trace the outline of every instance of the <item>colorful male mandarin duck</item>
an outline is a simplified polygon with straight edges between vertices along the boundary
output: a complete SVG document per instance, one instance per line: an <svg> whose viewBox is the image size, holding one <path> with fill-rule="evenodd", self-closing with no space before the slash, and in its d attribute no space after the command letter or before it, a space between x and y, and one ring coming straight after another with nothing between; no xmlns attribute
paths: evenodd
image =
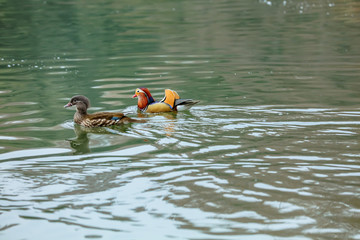
<svg viewBox="0 0 360 240"><path fill-rule="evenodd" d="M165 90L165 96L160 102L156 102L147 88L137 88L133 97L133 98L138 97L138 108L141 112L152 113L154 113L176 111L178 106L185 106L190 107L195 104L199 102L199 101L194 100L190 99L180 99L180 97L177 92L172 90L168 89Z"/></svg>
<svg viewBox="0 0 360 240"><path fill-rule="evenodd" d="M99 112L91 114L87 114L87 110L90 106L90 102L88 98L84 96L78 95L72 97L69 103L64 106L65 108L70 107L76 105L76 112L74 115L74 122L85 127L90 127L88 128L97 127L105 127L117 125L120 125L124 123L141 122L146 122L143 120L136 120L126 116L122 113L110 112Z"/></svg>

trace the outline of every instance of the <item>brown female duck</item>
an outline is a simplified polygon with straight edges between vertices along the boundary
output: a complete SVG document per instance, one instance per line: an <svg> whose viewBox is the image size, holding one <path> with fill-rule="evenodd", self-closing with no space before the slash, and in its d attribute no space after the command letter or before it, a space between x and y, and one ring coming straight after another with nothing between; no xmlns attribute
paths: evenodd
<svg viewBox="0 0 360 240"><path fill-rule="evenodd" d="M137 120L126 116L122 113L114 112L99 112L91 114L87 114L87 110L90 106L90 100L86 97L81 95L77 95L72 97L68 104L64 106L65 108L73 106L76 106L76 112L74 115L74 122L78 124L83 126L92 128L93 127L105 127L117 125L120 125L124 123L141 122L145 122L145 120Z"/></svg>

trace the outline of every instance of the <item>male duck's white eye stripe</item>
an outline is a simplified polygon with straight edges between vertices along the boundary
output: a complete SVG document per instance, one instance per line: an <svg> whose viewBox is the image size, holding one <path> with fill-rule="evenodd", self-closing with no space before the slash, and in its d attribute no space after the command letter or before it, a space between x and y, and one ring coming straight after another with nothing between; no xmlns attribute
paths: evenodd
<svg viewBox="0 0 360 240"><path fill-rule="evenodd" d="M143 90L139 89L138 88L137 93L141 93L139 92L144 93L146 94Z"/></svg>

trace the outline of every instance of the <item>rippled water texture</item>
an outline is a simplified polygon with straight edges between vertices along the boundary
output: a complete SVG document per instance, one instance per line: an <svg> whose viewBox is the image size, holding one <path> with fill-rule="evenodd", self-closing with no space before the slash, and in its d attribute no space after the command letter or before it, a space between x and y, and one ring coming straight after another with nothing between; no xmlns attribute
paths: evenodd
<svg viewBox="0 0 360 240"><path fill-rule="evenodd" d="M156 1L19 1L0 1L0 239L136 239L255 239L360 239L360 94L360 5L358 1ZM89 111L121 111L135 118L145 118L148 122L130 124L114 128L86 129L73 124L74 109L63 108L72 95L87 95L93 104ZM174 113L139 115L136 110L136 100L131 98L136 87L148 87L156 99L161 99L165 88L175 89L183 97L202 101L189 110Z"/></svg>

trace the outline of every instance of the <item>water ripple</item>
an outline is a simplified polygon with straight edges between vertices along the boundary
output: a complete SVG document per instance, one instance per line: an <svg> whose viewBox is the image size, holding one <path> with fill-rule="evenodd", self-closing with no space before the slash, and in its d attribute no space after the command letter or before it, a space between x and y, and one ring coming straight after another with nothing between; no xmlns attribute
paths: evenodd
<svg viewBox="0 0 360 240"><path fill-rule="evenodd" d="M65 224L70 228L78 228L84 235L113 236L112 233L135 233L138 229L167 227L168 234L186 234L182 236L214 237L225 233L228 239L237 239L245 233L266 238L288 230L292 232L295 239L310 239L314 236L326 236L345 232L344 227L331 224L320 231L317 226L325 218L316 212L326 212L334 218L343 216L344 211L353 217L360 210L349 200L345 206L341 199L345 197L359 199L358 179L360 175L358 163L360 157L355 148L354 137L358 131L357 122L354 117L340 115L345 111L333 109L312 109L288 111L289 107L260 106L249 108L213 105L206 109L196 107L169 118L165 115L147 115L147 124L136 124L126 128L85 131L68 121L61 126L68 131L73 129L78 137L71 143L76 143L72 149L64 144L60 147L10 151L0 154L2 199L0 199L1 207L5 212L0 218L7 232L28 220L37 221L48 226L54 222ZM299 114L304 118L321 112L327 115L318 114L317 121L293 121ZM111 146L119 144L117 148L92 153L91 148ZM70 154L85 142L87 151L78 155ZM4 134L2 140L23 141L21 137ZM265 134L266 138L258 136L253 133ZM126 148L121 144L127 141ZM11 215L18 212L17 218ZM338 152L339 144L343 150ZM329 208L329 201L333 207Z"/></svg>

